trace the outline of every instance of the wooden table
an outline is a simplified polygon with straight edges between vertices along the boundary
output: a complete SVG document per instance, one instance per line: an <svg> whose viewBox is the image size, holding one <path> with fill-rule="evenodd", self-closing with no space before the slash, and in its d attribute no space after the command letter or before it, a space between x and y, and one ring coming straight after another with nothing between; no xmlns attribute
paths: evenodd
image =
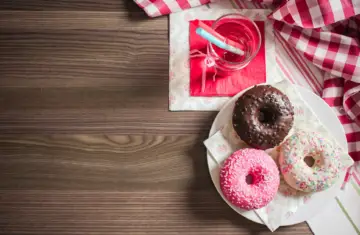
<svg viewBox="0 0 360 235"><path fill-rule="evenodd" d="M148 19L132 1L118 0L1 0L0 5L0 233L5 234L215 234L257 235L271 234L266 227L244 219L227 206L216 192L208 173L203 143L216 112L168 112L168 18ZM311 234L307 225L303 223L298 225L279 229L275 234Z"/></svg>

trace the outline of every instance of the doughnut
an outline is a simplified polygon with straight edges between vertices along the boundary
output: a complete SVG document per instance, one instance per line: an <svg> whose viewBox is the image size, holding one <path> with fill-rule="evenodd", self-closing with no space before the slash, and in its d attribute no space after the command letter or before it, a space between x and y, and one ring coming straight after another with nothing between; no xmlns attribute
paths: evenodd
<svg viewBox="0 0 360 235"><path fill-rule="evenodd" d="M248 210L257 209L266 206L275 196L279 187L280 182L279 171L275 162L269 155L262 150L248 148L242 149L235 152L229 157L225 161L220 171L220 187L225 198L234 205L242 209Z"/></svg>
<svg viewBox="0 0 360 235"><path fill-rule="evenodd" d="M233 128L240 138L251 147L264 150L275 147L281 143L289 133L292 127L294 120L294 109L288 97L279 90L269 85L259 85L252 88L239 97L235 104L232 119Z"/></svg>
<svg viewBox="0 0 360 235"><path fill-rule="evenodd" d="M323 138L317 133L300 130L289 137L280 147L280 154L279 159L280 169L286 182L292 187L298 190L306 192L315 192L322 191L332 186L337 180L340 174L341 164L339 153L340 153L339 149L335 147L327 140ZM313 158L313 165L309 166L305 161L305 158Z"/></svg>

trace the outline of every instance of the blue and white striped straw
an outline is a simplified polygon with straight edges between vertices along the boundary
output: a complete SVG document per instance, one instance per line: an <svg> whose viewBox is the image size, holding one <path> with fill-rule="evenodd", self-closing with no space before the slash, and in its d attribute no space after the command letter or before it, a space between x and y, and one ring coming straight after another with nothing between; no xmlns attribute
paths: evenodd
<svg viewBox="0 0 360 235"><path fill-rule="evenodd" d="M233 53L239 55L243 56L245 54L243 50L240 49L227 44L224 42L220 40L204 29L200 27L199 26L196 30L196 32L197 34L220 48Z"/></svg>

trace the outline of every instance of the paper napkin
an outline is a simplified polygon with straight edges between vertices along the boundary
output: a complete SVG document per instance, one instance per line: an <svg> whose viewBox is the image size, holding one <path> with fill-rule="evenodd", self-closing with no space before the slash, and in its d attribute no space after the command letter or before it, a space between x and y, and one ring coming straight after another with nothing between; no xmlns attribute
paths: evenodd
<svg viewBox="0 0 360 235"><path fill-rule="evenodd" d="M226 76L222 76L218 72L214 80L213 77L216 72L213 67L206 69L206 79L204 92L202 89L202 76L205 57L198 57L200 56L192 57L190 54L190 96L204 96L208 97L221 96L232 96L249 87L254 85L266 82L266 64L265 60L266 56L265 45L265 25L264 21L255 21L259 29L261 35L262 41L258 54L255 57L245 68L234 72ZM190 52L196 50L206 54L208 42L200 36L196 34L196 29L197 27L194 23L194 21L189 21L189 36ZM210 25L215 21L211 20L203 21L206 24Z"/></svg>
<svg viewBox="0 0 360 235"><path fill-rule="evenodd" d="M230 99L229 96L193 96L196 95L202 95L199 90L191 87L190 83L194 84L190 79L190 31L189 27L191 26L190 22L197 19L205 21L212 21L226 14L235 13L239 13L255 21L264 23L265 52L266 82L276 82L282 73L277 64L275 45L275 37L272 22L267 19L267 15L271 12L269 9L234 9L232 5L227 3L227 1L220 1L219 3L213 4L209 7L203 6L176 13L170 15L170 46L169 69L169 109L173 111L186 110L220 110L223 105ZM245 87L249 86L251 82L245 79L239 82L243 82L243 86L237 91L229 91L234 94L238 92ZM222 82L226 84L226 79L217 80L218 83ZM210 88L208 83L208 88L214 92L216 87ZM219 94L225 95L222 91Z"/></svg>

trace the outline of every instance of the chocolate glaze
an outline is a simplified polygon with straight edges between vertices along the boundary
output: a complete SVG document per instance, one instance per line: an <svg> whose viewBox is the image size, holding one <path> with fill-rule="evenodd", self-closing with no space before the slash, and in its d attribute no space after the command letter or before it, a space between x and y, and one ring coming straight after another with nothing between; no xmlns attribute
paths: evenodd
<svg viewBox="0 0 360 235"><path fill-rule="evenodd" d="M269 85L262 85L260 86L255 86L244 93L235 103L232 120L234 129L241 139L249 145L255 148L262 149L266 149L274 147L281 143L288 134L292 127L294 119L294 111L290 101L287 96L277 89Z"/></svg>

